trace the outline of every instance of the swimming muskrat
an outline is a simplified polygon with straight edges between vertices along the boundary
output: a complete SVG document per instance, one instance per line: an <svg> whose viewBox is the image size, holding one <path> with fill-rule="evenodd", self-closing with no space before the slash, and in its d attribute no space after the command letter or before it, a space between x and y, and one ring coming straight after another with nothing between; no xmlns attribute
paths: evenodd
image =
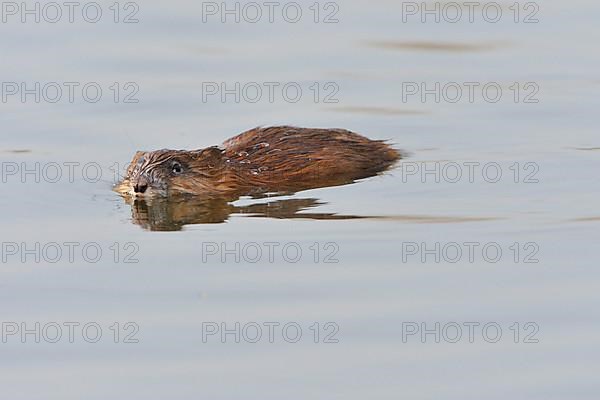
<svg viewBox="0 0 600 400"><path fill-rule="evenodd" d="M214 146L199 150L160 150L149 152L137 152L129 166L125 178L116 188L118 192L135 197L167 196L174 194L187 194L223 198L231 200L243 195L259 195L263 193L290 193L312 188L340 185L372 176L387 169L402 157L400 152L381 140L372 140L344 129L320 129L278 126L251 129L225 141L221 147Z"/></svg>

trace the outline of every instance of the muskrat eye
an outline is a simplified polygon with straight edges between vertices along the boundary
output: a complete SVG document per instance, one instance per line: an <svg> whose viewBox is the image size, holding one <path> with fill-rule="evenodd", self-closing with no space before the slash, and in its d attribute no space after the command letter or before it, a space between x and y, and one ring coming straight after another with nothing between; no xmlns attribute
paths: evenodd
<svg viewBox="0 0 600 400"><path fill-rule="evenodd" d="M175 162L172 163L171 167L171 171L175 174L179 174L183 172L183 168L181 164L180 163L175 161Z"/></svg>

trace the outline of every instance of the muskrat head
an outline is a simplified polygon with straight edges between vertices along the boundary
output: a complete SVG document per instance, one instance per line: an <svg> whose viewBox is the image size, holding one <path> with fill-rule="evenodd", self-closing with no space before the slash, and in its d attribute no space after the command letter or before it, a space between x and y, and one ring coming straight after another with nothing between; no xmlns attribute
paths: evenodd
<svg viewBox="0 0 600 400"><path fill-rule="evenodd" d="M122 193L136 197L166 196L178 193L200 194L204 192L210 192L210 188L218 181L223 162L222 151L215 146L201 150L190 151L165 149L149 152L138 151L129 165L125 179L117 186L116 190Z"/></svg>

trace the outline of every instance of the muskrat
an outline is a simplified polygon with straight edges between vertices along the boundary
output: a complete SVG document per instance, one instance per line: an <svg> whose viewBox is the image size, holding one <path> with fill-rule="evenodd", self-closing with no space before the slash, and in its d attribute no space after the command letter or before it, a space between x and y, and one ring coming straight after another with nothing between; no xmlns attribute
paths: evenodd
<svg viewBox="0 0 600 400"><path fill-rule="evenodd" d="M243 195L255 196L266 193L290 193L313 188L345 184L375 175L387 169L402 157L400 152L381 140L372 140L344 129L317 129L286 126L251 129L225 141L221 147L214 146L198 150L160 150L149 152L138 151L129 166L125 177L115 190L134 197L168 196L174 194L187 194L222 198L231 200Z"/></svg>

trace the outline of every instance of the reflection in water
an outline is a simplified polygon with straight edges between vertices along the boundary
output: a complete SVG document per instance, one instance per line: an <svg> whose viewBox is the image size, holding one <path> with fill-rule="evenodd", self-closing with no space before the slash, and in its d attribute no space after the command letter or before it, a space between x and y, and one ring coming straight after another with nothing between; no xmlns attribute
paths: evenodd
<svg viewBox="0 0 600 400"><path fill-rule="evenodd" d="M474 43L452 42L410 41L371 41L366 43L367 46L377 48L392 50L434 51L453 52L476 52L494 50L501 45L498 43Z"/></svg>
<svg viewBox="0 0 600 400"><path fill-rule="evenodd" d="M344 112L360 114L383 115L415 115L426 114L426 112L424 111L408 109L388 108L380 107L354 106L345 106L340 107L334 107L327 109L335 112Z"/></svg>
<svg viewBox="0 0 600 400"><path fill-rule="evenodd" d="M332 213L304 212L308 210L326 204L316 198L288 199L269 201L243 206L236 206L231 204L224 199L190 197L166 198L134 199L130 197L125 200L131 205L133 222L145 229L153 231L179 231L186 225L193 224L222 223L226 221L233 215L252 217L284 219L344 220L355 219L366 219L386 221L400 223L423 224L437 224L478 222L496 220L496 217L473 217L415 215L371 216L343 215Z"/></svg>
<svg viewBox="0 0 600 400"><path fill-rule="evenodd" d="M211 198L181 197L179 198L126 199L132 208L132 216L133 222L148 230L157 231L172 231L181 230L184 225L193 224L218 223L224 222L232 215L243 215L251 217L260 217L284 219L302 218L328 220L363 218L358 216L344 215L338 215L331 213L300 213L307 209L316 207L325 203L313 198L299 199L287 199L271 201L243 206L235 206L223 199Z"/></svg>
<svg viewBox="0 0 600 400"><path fill-rule="evenodd" d="M583 217L574 219L571 221L580 222L600 222L600 216L591 216L589 217Z"/></svg>

